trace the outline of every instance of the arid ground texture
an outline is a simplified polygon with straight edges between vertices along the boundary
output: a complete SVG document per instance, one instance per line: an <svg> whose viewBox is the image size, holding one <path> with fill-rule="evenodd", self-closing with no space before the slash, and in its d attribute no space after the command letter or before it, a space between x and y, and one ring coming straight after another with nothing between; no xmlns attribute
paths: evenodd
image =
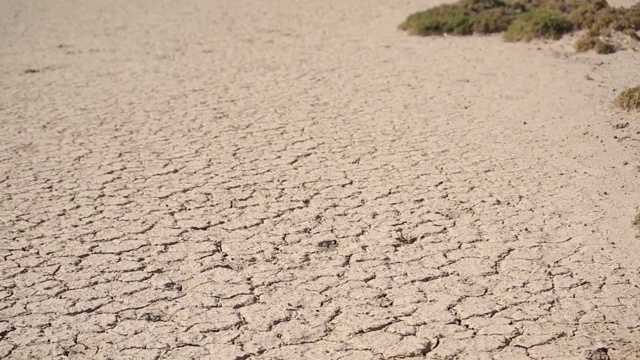
<svg viewBox="0 0 640 360"><path fill-rule="evenodd" d="M0 358L15 359L512 359L585 359L589 351L606 347L611 360L640 359L640 240L632 223L640 205L640 114L616 110L612 100L626 88L640 85L640 53L630 49L607 55L574 52L575 34L556 42L504 43L500 36L413 37L396 28L409 14L440 4L430 0L85 0L0 0Z"/></svg>

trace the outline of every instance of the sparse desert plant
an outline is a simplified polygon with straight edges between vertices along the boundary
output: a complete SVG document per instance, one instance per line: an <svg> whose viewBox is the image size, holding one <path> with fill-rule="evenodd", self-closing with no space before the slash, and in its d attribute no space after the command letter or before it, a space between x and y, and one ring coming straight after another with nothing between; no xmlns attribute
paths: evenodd
<svg viewBox="0 0 640 360"><path fill-rule="evenodd" d="M638 213L635 217L632 223L640 232L640 213Z"/></svg>
<svg viewBox="0 0 640 360"><path fill-rule="evenodd" d="M625 90L617 97L615 101L615 105L624 110L631 111L640 111L640 86L631 88ZM636 218L636 222L637 220L640 225L640 219Z"/></svg>
<svg viewBox="0 0 640 360"><path fill-rule="evenodd" d="M410 15L399 27L411 34L424 36L448 34L455 35L487 34L505 32L504 37L505 41L529 41L533 39L558 39L567 32L584 30L585 34L575 45L576 51L588 51L593 49L600 54L615 53L616 47L605 39L617 31L640 41L640 2L629 8L613 8L604 0L460 0L456 3L442 5Z"/></svg>

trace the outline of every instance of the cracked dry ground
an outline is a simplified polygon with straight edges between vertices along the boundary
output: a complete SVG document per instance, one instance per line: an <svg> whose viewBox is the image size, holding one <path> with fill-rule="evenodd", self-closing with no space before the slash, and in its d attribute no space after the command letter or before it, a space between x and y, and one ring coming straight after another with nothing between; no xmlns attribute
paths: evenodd
<svg viewBox="0 0 640 360"><path fill-rule="evenodd" d="M301 359L390 359L411 357L433 359L584 359L584 351L606 346L613 359L640 359L638 246L630 223L639 188L637 170L639 127L633 116L615 113L609 106L613 88L640 82L616 62L640 57L629 52L611 57L572 54L565 44L503 44L498 37L414 39L394 30L406 14L426 6L419 1L248 1L10 1L1 2L0 212L0 357L15 359Z"/></svg>

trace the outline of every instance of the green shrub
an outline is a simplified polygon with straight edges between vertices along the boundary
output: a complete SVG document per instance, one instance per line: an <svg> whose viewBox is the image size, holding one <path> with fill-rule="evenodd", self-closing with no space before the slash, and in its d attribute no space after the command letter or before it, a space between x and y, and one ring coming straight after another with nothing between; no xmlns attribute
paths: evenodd
<svg viewBox="0 0 640 360"><path fill-rule="evenodd" d="M456 3L441 5L409 16L399 27L413 35L422 35L426 36L447 34L456 35L486 34L504 32L505 41L528 41L539 38L546 39L559 39L564 34L571 31L586 30L587 34L575 44L576 51L587 51L593 49L598 53L603 54L614 52L616 47L601 38L611 36L615 32L621 32L640 41L637 31L640 31L640 2L629 8L613 8L604 0L460 0Z"/></svg>
<svg viewBox="0 0 640 360"><path fill-rule="evenodd" d="M473 26L470 15L464 11L461 7L447 4L422 12L411 15L404 23L400 25L400 29L407 30L410 34L417 35L438 35L446 33L460 35L467 35L472 33Z"/></svg>
<svg viewBox="0 0 640 360"><path fill-rule="evenodd" d="M551 39L556 40L560 39L562 35L572 30L573 26L571 22L563 15L554 11L543 9L538 9L524 14L517 19L512 23L504 34L504 41L530 41L534 39Z"/></svg>
<svg viewBox="0 0 640 360"><path fill-rule="evenodd" d="M411 35L424 35L422 36L447 34L456 35L470 35L474 33L486 34L500 32L506 30L510 23L516 18L517 14L510 12L503 2L496 0L462 0L461 4L446 4L421 12L416 13L408 17L398 28L408 31Z"/></svg>

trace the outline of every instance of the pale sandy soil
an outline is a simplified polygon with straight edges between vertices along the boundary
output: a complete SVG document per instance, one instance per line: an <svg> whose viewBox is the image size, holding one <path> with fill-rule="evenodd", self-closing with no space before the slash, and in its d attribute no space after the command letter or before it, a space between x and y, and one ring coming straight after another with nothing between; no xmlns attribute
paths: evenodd
<svg viewBox="0 0 640 360"><path fill-rule="evenodd" d="M45 1L1 0L0 13L0 356L12 359L389 359L411 357L434 359L585 359L584 351L606 346L612 359L640 359L640 241L630 223L640 202L640 116L615 111L610 102L625 87L640 85L640 53L627 51L608 56L572 53L570 38L556 43L504 44L499 37L412 38L395 29L405 16L437 2L390 0L191 0Z"/></svg>

